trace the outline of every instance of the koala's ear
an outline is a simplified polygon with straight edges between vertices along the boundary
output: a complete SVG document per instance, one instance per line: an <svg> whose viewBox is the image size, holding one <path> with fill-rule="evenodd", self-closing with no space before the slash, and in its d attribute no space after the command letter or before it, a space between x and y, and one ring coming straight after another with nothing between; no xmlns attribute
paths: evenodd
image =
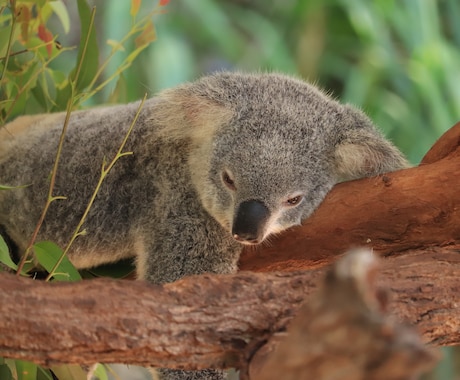
<svg viewBox="0 0 460 380"><path fill-rule="evenodd" d="M380 132L375 128L370 120L361 112L350 106L344 106L344 111L340 116L340 131L334 153L335 163L335 167L340 178L345 180L377 175L383 173L405 168L410 166L408 162L402 154L394 145L384 138Z"/></svg>
<svg viewBox="0 0 460 380"><path fill-rule="evenodd" d="M200 143L204 139L208 139L212 137L217 129L231 118L233 114L231 110L226 108L205 96L195 93L191 84L187 84L165 91L159 94L154 116L157 123L161 126L160 135L170 139L190 139L196 143Z"/></svg>

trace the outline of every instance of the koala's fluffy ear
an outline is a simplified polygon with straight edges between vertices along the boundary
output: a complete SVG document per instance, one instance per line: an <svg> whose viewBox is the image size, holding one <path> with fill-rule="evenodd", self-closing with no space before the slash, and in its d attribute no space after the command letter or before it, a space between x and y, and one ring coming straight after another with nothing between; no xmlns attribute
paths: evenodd
<svg viewBox="0 0 460 380"><path fill-rule="evenodd" d="M165 138L178 140L183 139L191 139L194 143L199 143L212 137L217 129L231 118L232 112L228 109L205 96L194 92L190 84L163 91L159 94L155 114L156 121L162 126L160 135Z"/></svg>
<svg viewBox="0 0 460 380"><path fill-rule="evenodd" d="M375 128L370 120L360 111L350 106L344 106L344 111L341 115L341 122L339 136L335 150L335 165L337 172L341 179L351 179L374 176L379 174L409 167L409 163L398 149L381 135L379 131Z"/></svg>

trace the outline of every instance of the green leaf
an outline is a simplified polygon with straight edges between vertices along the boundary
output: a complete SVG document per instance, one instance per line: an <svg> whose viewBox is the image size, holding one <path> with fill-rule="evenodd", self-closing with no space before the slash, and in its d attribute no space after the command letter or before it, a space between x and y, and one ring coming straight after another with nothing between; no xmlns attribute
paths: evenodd
<svg viewBox="0 0 460 380"><path fill-rule="evenodd" d="M11 32L11 24L7 25L0 28L0 57L4 57L6 55L7 47ZM13 41L17 41L18 37L20 33L20 28L16 27L13 32L12 42Z"/></svg>
<svg viewBox="0 0 460 380"><path fill-rule="evenodd" d="M3 358L2 361L3 359L4 364L6 364L11 372L14 379L17 380L16 367L16 361L13 359L7 359Z"/></svg>
<svg viewBox="0 0 460 380"><path fill-rule="evenodd" d="M94 25L91 24L91 10L86 1L87 0L79 0L77 1L80 20L81 32L79 49L78 53L77 64L70 75L70 79L74 80L77 73L77 69L81 61L81 69L78 78L77 77L76 90L79 92L85 89L90 84L97 73L99 62L98 58L99 56L99 52ZM89 34L88 43L85 50L85 45L88 35Z"/></svg>
<svg viewBox="0 0 460 380"><path fill-rule="evenodd" d="M34 244L34 249L35 255L40 265L41 265L49 272L51 272L53 268L63 254L63 250L53 242L47 241L42 241ZM77 281L81 280L80 274L65 255L53 276L54 280L65 281Z"/></svg>
<svg viewBox="0 0 460 380"><path fill-rule="evenodd" d="M51 369L58 379L69 380L86 380L87 378L87 374L79 365L73 364L75 365L66 365L52 366Z"/></svg>
<svg viewBox="0 0 460 380"><path fill-rule="evenodd" d="M120 74L114 89L109 97L108 102L111 103L124 103L128 102L128 100L126 96L127 92L127 85L126 80L123 74Z"/></svg>
<svg viewBox="0 0 460 380"><path fill-rule="evenodd" d="M15 363L16 364L17 378L19 380L36 380L37 370L37 366L35 363L23 361L21 360L16 360Z"/></svg>
<svg viewBox="0 0 460 380"><path fill-rule="evenodd" d="M55 105L51 110L51 112L56 112L66 110L67 104L70 98L71 98L72 92L71 85L69 81L66 81L65 85L61 88L58 88L57 94L55 100Z"/></svg>
<svg viewBox="0 0 460 380"><path fill-rule="evenodd" d="M39 366L37 368L37 380L52 380L54 379L52 375L49 370Z"/></svg>
<svg viewBox="0 0 460 380"><path fill-rule="evenodd" d="M47 69L39 75L38 81L38 85L32 89L32 93L35 98L42 108L42 112L48 112L55 105L53 100L56 96L56 90L55 83L53 79L51 70Z"/></svg>
<svg viewBox="0 0 460 380"><path fill-rule="evenodd" d="M14 270L17 270L17 266L11 259L9 252L8 247L2 236L0 236L0 262L4 264L8 267ZM0 377L1 380L3 378L1 377Z"/></svg>
<svg viewBox="0 0 460 380"><path fill-rule="evenodd" d="M63 2L62 0L57 0L59 1L52 1L49 3L55 13L61 22L61 23L66 34L69 33L70 29L70 20L68 12L66 6Z"/></svg>
<svg viewBox="0 0 460 380"><path fill-rule="evenodd" d="M5 380L13 380L13 378L10 370L7 364L0 364L0 379Z"/></svg>
<svg viewBox="0 0 460 380"><path fill-rule="evenodd" d="M106 366L100 363L97 363L97 365L93 373L94 377L98 380L108 380L108 374L107 376Z"/></svg>

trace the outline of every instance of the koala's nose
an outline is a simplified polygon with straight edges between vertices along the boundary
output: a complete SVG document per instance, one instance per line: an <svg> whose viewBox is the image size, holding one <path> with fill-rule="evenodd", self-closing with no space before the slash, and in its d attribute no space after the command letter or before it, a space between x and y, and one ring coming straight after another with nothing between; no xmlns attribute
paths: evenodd
<svg viewBox="0 0 460 380"><path fill-rule="evenodd" d="M254 200L249 200L241 203L238 209L233 223L232 232L234 239L243 243L252 244L256 244L262 242L266 222L268 220L270 213L267 207L262 202Z"/></svg>

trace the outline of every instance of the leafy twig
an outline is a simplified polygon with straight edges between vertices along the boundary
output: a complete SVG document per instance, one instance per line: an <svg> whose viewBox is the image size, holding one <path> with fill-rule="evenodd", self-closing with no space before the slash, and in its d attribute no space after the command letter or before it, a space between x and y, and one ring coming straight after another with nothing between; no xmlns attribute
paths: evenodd
<svg viewBox="0 0 460 380"><path fill-rule="evenodd" d="M96 74L88 87L91 90L86 93L85 99L91 98L94 94L98 92L108 84L112 81L115 76L119 75L131 65L128 57L115 72L114 74L113 74L95 88L93 88L99 79L102 73L106 68L109 63L115 54L119 49L113 47L112 50L107 58L100 66ZM137 33L141 31L146 27L144 26L153 15L160 12L157 10L153 10L146 15L140 20L135 23L131 28L127 34L119 41L119 45L123 46L126 41ZM143 50L146 46L142 47L137 49Z"/></svg>
<svg viewBox="0 0 460 380"><path fill-rule="evenodd" d="M146 99L147 95L146 93L138 108L134 118L116 154L110 163L107 166L105 160L102 164L100 177L94 191L82 216L69 242L65 248L61 256L47 276L46 281L50 280L61 263L63 259L67 254L76 238L85 232L81 229L86 219L99 191L102 184L108 174L115 164L121 157L133 154L133 152L122 152L132 131L136 123Z"/></svg>
<svg viewBox="0 0 460 380"><path fill-rule="evenodd" d="M43 66L38 69L20 88L18 85L18 91L14 98L14 99L9 100L10 105L5 115L1 121L7 121L10 116L13 110L15 105L19 98L25 91L29 91L30 89L29 85L35 81L37 77L45 71L48 67L48 66L57 56L51 58L47 61L43 63ZM33 52L39 48L47 44L40 44L31 49L26 50L29 52ZM62 49L62 51L71 50L69 49ZM14 53L9 55L10 57L15 55Z"/></svg>
<svg viewBox="0 0 460 380"><path fill-rule="evenodd" d="M29 49L25 49L12 53L10 53L2 57L0 57L0 61L6 60L8 58L6 57L11 57L22 54L26 53L30 51Z"/></svg>
<svg viewBox="0 0 460 380"><path fill-rule="evenodd" d="M8 41L4 64L2 72L0 78L0 83L2 82L7 68L10 55L11 48L14 31L16 23L16 0L11 0L11 12L12 18L11 29Z"/></svg>
<svg viewBox="0 0 460 380"><path fill-rule="evenodd" d="M96 9L94 6L91 13L91 17L88 32L74 78L70 81L71 85L71 95L67 104L66 116L60 138L52 172L51 177L47 200L38 222L26 249L18 265L18 269L16 275L20 275L37 237L51 203L55 200L60 199L65 199L65 197L59 196L53 196L53 192L55 184L58 166L67 129L71 113L74 105L74 101L76 96L75 91L77 81L81 71L83 61L86 53L91 29L93 28Z"/></svg>

